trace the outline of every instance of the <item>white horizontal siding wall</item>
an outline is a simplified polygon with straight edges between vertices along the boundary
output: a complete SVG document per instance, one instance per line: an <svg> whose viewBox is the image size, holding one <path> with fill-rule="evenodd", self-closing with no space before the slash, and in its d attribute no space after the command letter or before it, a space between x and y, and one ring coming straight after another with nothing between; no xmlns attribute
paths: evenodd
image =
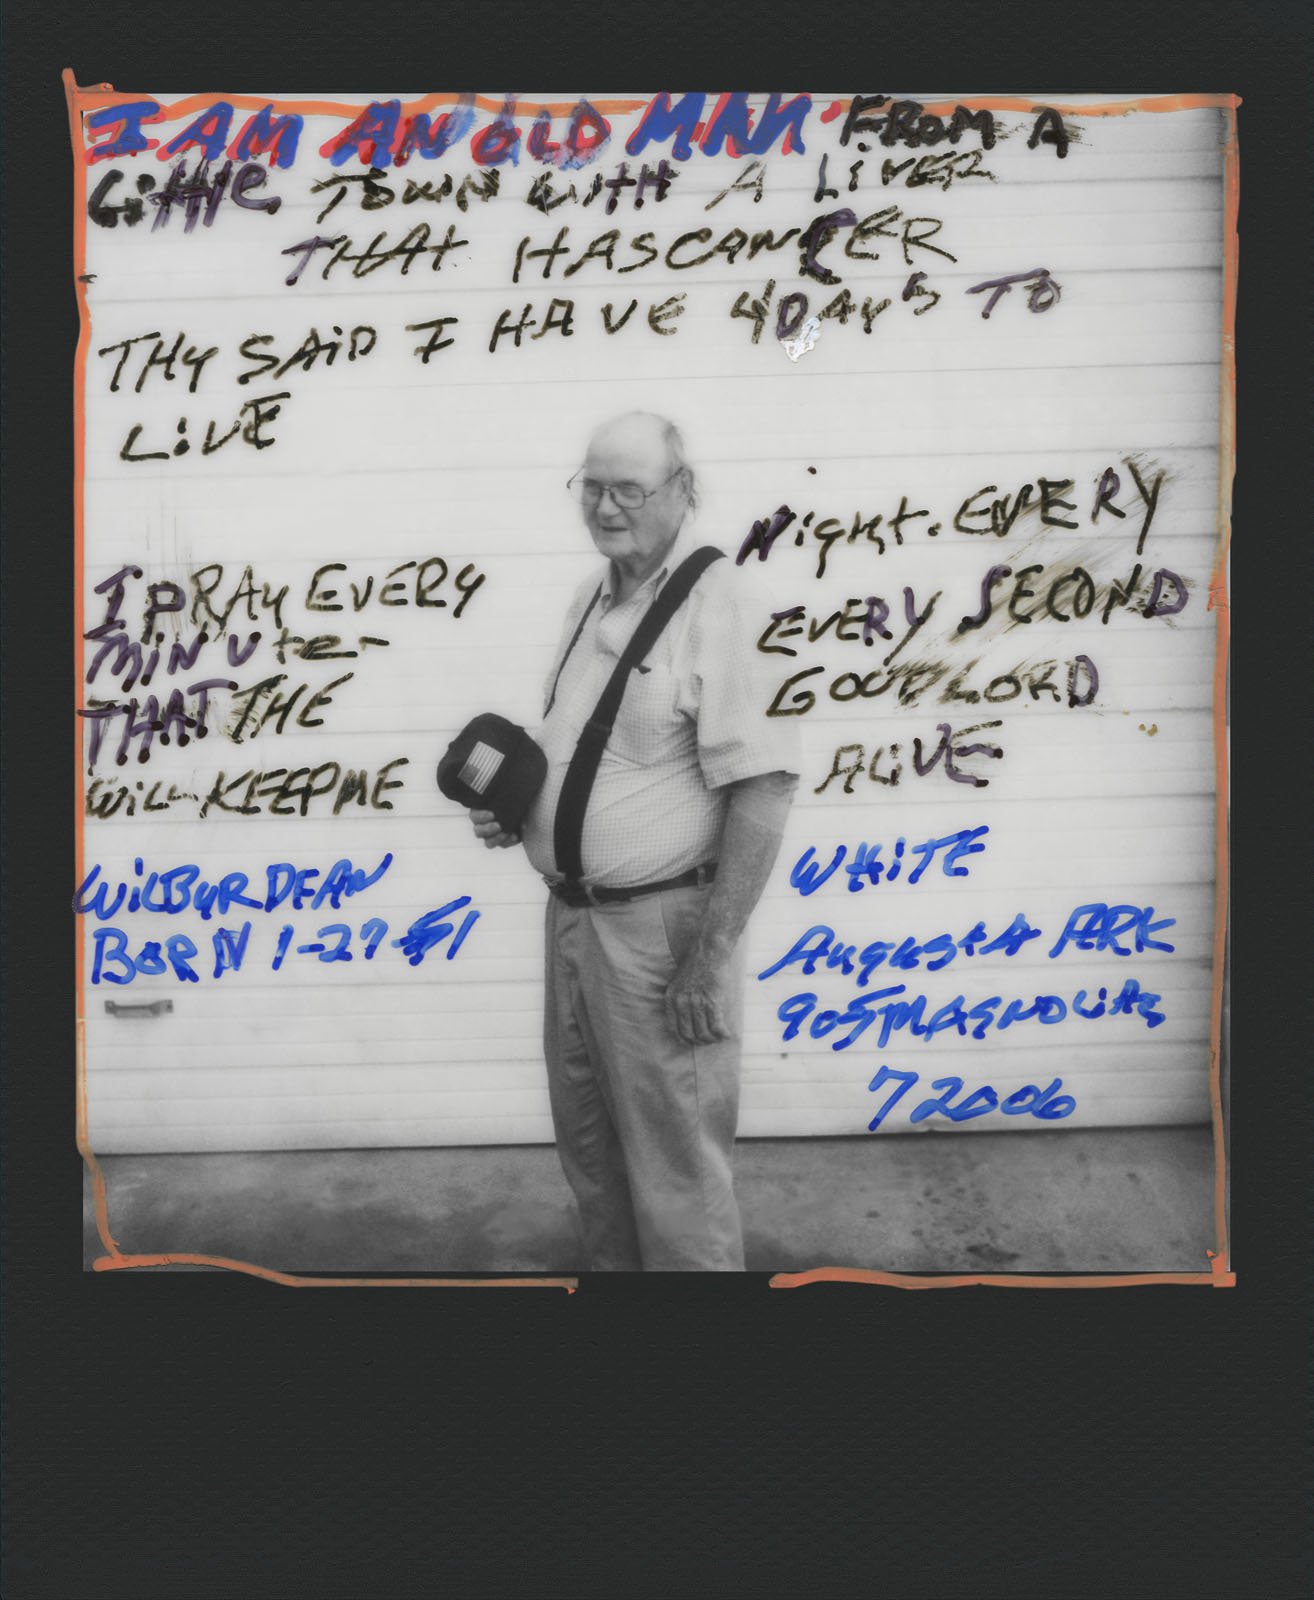
<svg viewBox="0 0 1314 1600"><path fill-rule="evenodd" d="M133 943L185 934L201 949L196 984L165 974L83 987L91 1144L102 1153L550 1141L540 1047L543 886L518 852L486 852L432 782L435 759L470 715L491 708L533 724L567 598L597 560L564 487L595 425L634 406L669 414L683 429L702 482L701 536L733 553L753 523L783 505L843 520L927 508L899 548L836 542L819 579L816 541L786 536L752 572L778 610L801 604L818 619L872 594L889 600L897 638L904 586L938 608L902 657L969 663L977 688L1020 664L1090 656L1101 677L1096 704L1078 710L1026 695L1000 706L880 697L837 703L823 691L839 673L870 670L884 653L833 637L770 658L784 679L813 665L802 781L778 867L749 931L749 973L763 972L813 923L852 943L1002 929L1020 911L1045 933L1018 954L881 977L941 1002L1118 988L1129 973L1160 996L1167 1022L1152 1031L1136 1016L890 1042L783 1039L776 1006L801 989L840 1009L860 989L836 971L749 981L742 1124L744 1135L862 1134L874 1110L868 1083L878 1064L1010 1091L1060 1077L1077 1110L1061 1123L989 1115L962 1127L1016 1130L1206 1120L1215 881L1214 619L1205 602L1217 549L1223 113L1211 109L1084 119L1066 160L1026 148L1026 121L1002 114L1008 136L982 158L996 181L882 188L877 149L856 196L842 189L850 160L813 109L807 158L771 155L761 204L740 192L704 209L746 163L694 156L661 204L537 212L522 201L536 167L506 168L497 201L364 212L345 199L317 231L397 238L421 220L471 240L442 267L321 281L314 265L289 289L284 248L317 232L309 187L328 167L314 152L341 124L311 118L294 168L269 179L285 203L276 218L222 209L211 229L88 228L84 608L88 628L103 614L93 588L129 562L144 569L124 613L145 587L222 563L215 599L232 595L245 568L286 597L290 633L386 637L353 660L278 661L273 617L232 616L238 641L263 633L250 659L231 673L212 643L192 674L323 686L351 671L317 726L230 740L231 700L214 695L207 738L119 767L104 753L84 784L118 811L86 821L83 856L112 882L183 863L261 881L269 864L394 863L377 886L336 910L115 918ZM798 363L727 311L741 292L806 290L815 312L837 292L799 278L796 249L702 267L509 279L517 240L545 243L566 223L574 250L609 227L667 244L686 231L804 227L815 214L816 157L829 148L838 205L935 217L957 262L914 253L943 301L921 317L899 298L911 270L891 240L877 262L826 252L856 299L893 297L870 336L832 320ZM1107 625L1038 621L956 637L991 563L1087 569L1098 584L1124 579L1137 562L1181 575L1190 600L1171 620L1115 609ZM387 811L316 804L307 816L235 815L185 800L146 814L150 785L204 797L218 776L337 764L371 773L401 761ZM846 890L840 875L806 900L787 881L802 851L945 835L986 823L991 831L968 876ZM1172 955L1045 954L1075 905L1142 903L1175 920ZM268 451L235 442L209 457L127 464L118 450L138 421L147 442L229 425L244 400L291 389ZM1076 531L1042 526L1032 510L1004 537L953 531L954 511L985 484L1007 494L1040 477L1074 480ZM155 330L219 349L193 396L182 379L108 393L105 346ZM333 326L378 329L373 355L238 387L240 340L269 332L280 355ZM1003 760L966 763L991 781L981 790L910 771L911 740L993 719ZM390 569L436 556L485 576L458 619L451 576L445 609L378 604ZM439 948L414 967L389 943L423 912L467 894L481 916L454 961ZM304 954L270 966L284 921L307 943L326 923L387 922L375 959L325 965ZM575 335L486 348L497 311L573 298ZM1016 290L985 321L971 283L1043 265L1063 284L1060 305L1033 316ZM823 783L839 744L904 751L900 785ZM361 611L308 611L307 586L326 562L346 565L322 584L375 583ZM1144 552L1127 458L1166 478ZM212 976L211 934L253 920L243 970ZM405 324L456 316L455 343L421 366ZM1122 473L1124 519L1089 516L1096 480L1107 466ZM673 338L648 332L646 308L684 293ZM608 338L599 308L639 302L630 326ZM448 162L415 164L416 177L473 171L465 147ZM880 1131L907 1131L907 1104ZM117 163L164 174L152 156ZM124 1013L162 999L167 1013Z"/></svg>

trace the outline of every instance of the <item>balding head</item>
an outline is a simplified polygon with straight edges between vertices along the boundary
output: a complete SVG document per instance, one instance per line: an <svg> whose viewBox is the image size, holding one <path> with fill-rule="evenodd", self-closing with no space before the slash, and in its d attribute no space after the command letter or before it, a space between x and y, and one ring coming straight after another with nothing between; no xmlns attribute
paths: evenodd
<svg viewBox="0 0 1314 1600"><path fill-rule="evenodd" d="M677 471L681 472L690 510L696 506L694 471L688 462L683 438L677 426L667 418L651 412L636 410L621 415L600 427L590 441L588 456L605 453L613 460L624 459L645 467L662 468L657 477L663 478ZM633 481L645 481L637 475Z"/></svg>
<svg viewBox="0 0 1314 1600"><path fill-rule="evenodd" d="M652 413L637 411L619 416L598 429L591 440L578 482L586 525L599 551L610 559L620 575L622 590L629 591L659 568L694 502L693 474L685 459L682 437L673 422Z"/></svg>

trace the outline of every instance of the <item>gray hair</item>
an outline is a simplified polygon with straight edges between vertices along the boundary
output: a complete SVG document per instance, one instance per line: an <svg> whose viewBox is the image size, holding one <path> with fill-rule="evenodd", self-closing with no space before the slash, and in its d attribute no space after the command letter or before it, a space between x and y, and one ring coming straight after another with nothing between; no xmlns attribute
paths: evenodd
<svg viewBox="0 0 1314 1600"><path fill-rule="evenodd" d="M690 513L696 512L700 504L699 488L695 471L688 459L684 438L679 428L668 419L661 419L663 423L662 436L668 452L668 457L672 470L683 470L689 509Z"/></svg>

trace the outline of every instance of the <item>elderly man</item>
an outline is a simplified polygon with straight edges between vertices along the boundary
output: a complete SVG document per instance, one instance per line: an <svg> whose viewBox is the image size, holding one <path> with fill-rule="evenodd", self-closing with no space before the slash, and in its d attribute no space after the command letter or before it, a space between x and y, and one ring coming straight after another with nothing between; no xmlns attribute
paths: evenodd
<svg viewBox="0 0 1314 1600"><path fill-rule="evenodd" d="M580 782L566 779L573 758L626 645L663 588L697 546L684 526L695 503L694 477L675 426L658 416L633 412L600 429L571 485L606 569L579 588L566 617L539 738L549 773L524 826L529 861L548 880L545 1050L559 1157L578 1203L590 1265L597 1270L743 1270L742 1234L731 1174L739 1092L742 1015L741 936L773 866L798 777L794 722L766 718L771 691L755 642L771 603L753 579L726 559L708 565L630 675L576 827L574 848L562 848ZM476 832L490 848L516 844L488 812L472 813Z"/></svg>

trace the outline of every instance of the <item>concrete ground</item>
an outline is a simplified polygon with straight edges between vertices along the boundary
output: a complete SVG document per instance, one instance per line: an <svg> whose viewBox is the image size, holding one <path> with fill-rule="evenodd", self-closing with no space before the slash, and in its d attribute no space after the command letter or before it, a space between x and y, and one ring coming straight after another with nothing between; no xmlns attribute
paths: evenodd
<svg viewBox="0 0 1314 1600"><path fill-rule="evenodd" d="M1191 1128L741 1141L735 1161L749 1271L789 1271L831 1264L913 1272L1205 1271L1212 1238L1212 1155L1209 1129ZM103 1157L112 1231L124 1253L204 1253L288 1271L571 1274L582 1269L574 1205L550 1145ZM101 1252L88 1199L83 1211L86 1265Z"/></svg>

